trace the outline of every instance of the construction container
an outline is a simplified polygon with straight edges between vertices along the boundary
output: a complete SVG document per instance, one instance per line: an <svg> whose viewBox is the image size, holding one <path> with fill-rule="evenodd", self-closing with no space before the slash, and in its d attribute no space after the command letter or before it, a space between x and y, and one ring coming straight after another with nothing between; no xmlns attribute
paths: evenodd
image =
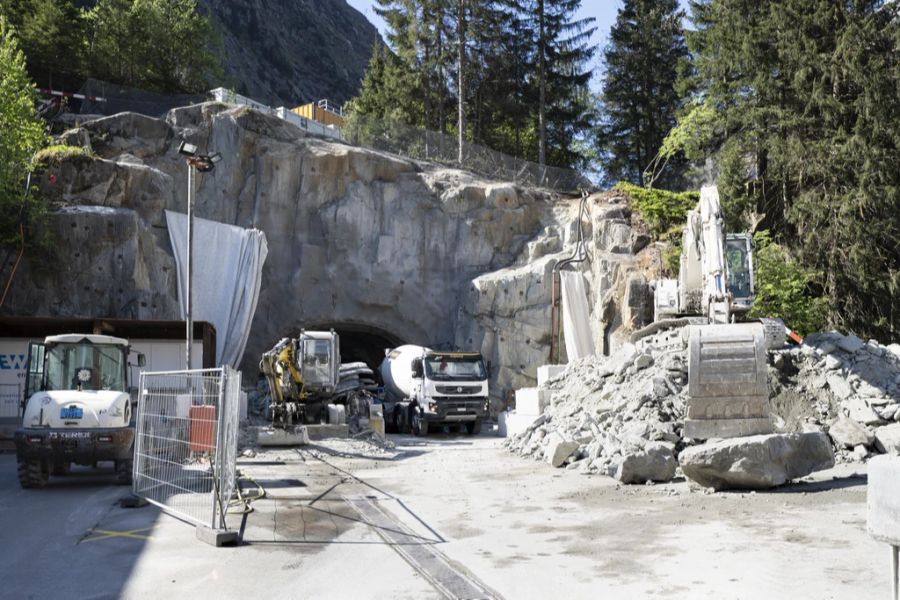
<svg viewBox="0 0 900 600"><path fill-rule="evenodd" d="M292 109L295 114L324 124L339 127L344 126L344 119L342 113L342 109L333 105L327 100L320 100L320 101L296 107Z"/></svg>

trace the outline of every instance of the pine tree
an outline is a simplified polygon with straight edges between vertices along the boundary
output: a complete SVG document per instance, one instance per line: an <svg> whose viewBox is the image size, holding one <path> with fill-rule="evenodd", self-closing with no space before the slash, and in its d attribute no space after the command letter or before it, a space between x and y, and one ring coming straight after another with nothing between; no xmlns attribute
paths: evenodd
<svg viewBox="0 0 900 600"><path fill-rule="evenodd" d="M699 161L709 156L717 162L719 186L728 208L729 229L748 225L772 231L774 238L820 276L807 293L828 298L830 324L887 341L898 339L900 316L895 310L900 294L900 172L900 69L896 68L900 47L900 21L897 4L872 0L847 3L836 0L760 0L751 4L736 0L709 0L691 4L697 32L687 38L697 58L694 82L704 102L694 109L707 115L702 119L685 118L676 129L683 139L702 138L705 144L694 150ZM687 123L702 124L703 136L684 130Z"/></svg>
<svg viewBox="0 0 900 600"><path fill-rule="evenodd" d="M610 42L604 53L606 75L602 90L603 122L598 131L598 141L607 178L611 181L623 180L639 184L667 134L675 124L675 115L682 103L675 83L687 57L687 48L681 24L684 15L676 0L625 0L610 33ZM669 163L658 183L667 188L680 187L683 164Z"/></svg>
<svg viewBox="0 0 900 600"><path fill-rule="evenodd" d="M533 32L536 53L533 71L537 93L537 114L538 162L542 165L549 163L561 166L570 166L579 158L571 147L576 132L585 130L590 124L587 86L593 71L586 66L593 56L595 49L587 44L595 29L592 25L593 18L575 19L574 15L581 4L581 0L528 0L524 5L524 13L530 15L529 24ZM547 150L553 149L553 157Z"/></svg>
<svg viewBox="0 0 900 600"><path fill-rule="evenodd" d="M32 167L32 156L47 142L43 124L35 113L34 106L36 97L34 85L27 73L24 55L19 49L15 32L4 16L0 14L0 125L0 204L0 244L18 243L20 239L20 223L23 216L23 184L27 173ZM29 210L30 202L24 209Z"/></svg>

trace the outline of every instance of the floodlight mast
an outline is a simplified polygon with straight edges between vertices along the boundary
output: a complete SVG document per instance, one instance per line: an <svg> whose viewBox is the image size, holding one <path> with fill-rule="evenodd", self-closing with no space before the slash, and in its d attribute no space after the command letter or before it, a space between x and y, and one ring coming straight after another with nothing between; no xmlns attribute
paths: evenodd
<svg viewBox="0 0 900 600"><path fill-rule="evenodd" d="M192 308L192 254L193 220L194 171L203 172L210 172L214 170L215 164L221 161L222 157L220 153L216 152L209 155L199 154L197 145L182 141L178 149L179 154L184 155L188 168L187 229L187 246L186 269L185 299L186 339L186 370L192 370L193 321Z"/></svg>

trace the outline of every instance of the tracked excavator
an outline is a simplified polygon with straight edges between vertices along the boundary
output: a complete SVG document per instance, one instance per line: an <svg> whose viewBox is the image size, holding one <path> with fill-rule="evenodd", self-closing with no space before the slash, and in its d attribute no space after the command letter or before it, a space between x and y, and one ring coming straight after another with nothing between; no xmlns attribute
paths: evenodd
<svg viewBox="0 0 900 600"><path fill-rule="evenodd" d="M724 234L724 219L716 186L703 186L697 207L689 212L683 236L678 279L657 279L654 285L654 323L635 334L635 339L667 327L687 325L689 350L688 379L688 403L683 436L695 439L722 438L773 432L773 425L769 413L766 356L767 349L784 345L786 329L781 319L763 319L741 322L753 306L755 291L751 238L745 234Z"/></svg>
<svg viewBox="0 0 900 600"><path fill-rule="evenodd" d="M269 416L275 428L289 429L295 425L314 423L345 423L348 411L352 417L366 409L372 391L375 387L372 370L364 363L341 363L339 336L335 331L301 331L298 338L283 338L273 348L262 355L259 365L260 370L266 377L270 392Z"/></svg>

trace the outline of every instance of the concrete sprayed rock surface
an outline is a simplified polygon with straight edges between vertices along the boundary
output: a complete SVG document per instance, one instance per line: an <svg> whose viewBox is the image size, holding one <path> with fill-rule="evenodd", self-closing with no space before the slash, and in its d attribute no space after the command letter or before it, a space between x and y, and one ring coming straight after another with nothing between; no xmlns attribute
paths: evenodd
<svg viewBox="0 0 900 600"><path fill-rule="evenodd" d="M616 193L590 197L586 218L578 219L578 200L479 177L474 174L310 136L289 123L249 109L210 103L172 110L163 120L125 113L82 123L62 137L89 149L92 155L68 157L52 163L40 178L41 195L52 203L48 236L55 241L43 255L26 254L1 312L6 315L143 319L179 319L175 266L163 211L185 212L187 169L177 149L182 139L223 155L214 172L199 175L195 185L195 216L264 231L270 249L263 271L262 291L242 365L246 378L256 375L259 355L279 339L305 329L327 328L382 336L388 344L408 343L479 350L495 367L490 389L496 405L511 390L535 384L537 366L544 362L550 347L550 272L555 261L570 254L581 237L588 259L577 267L586 275L596 346L603 350L608 339L620 344L632 327L647 319L648 290L639 259L632 252L647 245L647 237L631 229L631 211Z"/></svg>
<svg viewBox="0 0 900 600"><path fill-rule="evenodd" d="M831 442L823 432L807 433L775 434L749 436L709 442L684 449L679 456L679 462L685 476L705 487L717 489L765 489L775 487L797 478L835 466Z"/></svg>

